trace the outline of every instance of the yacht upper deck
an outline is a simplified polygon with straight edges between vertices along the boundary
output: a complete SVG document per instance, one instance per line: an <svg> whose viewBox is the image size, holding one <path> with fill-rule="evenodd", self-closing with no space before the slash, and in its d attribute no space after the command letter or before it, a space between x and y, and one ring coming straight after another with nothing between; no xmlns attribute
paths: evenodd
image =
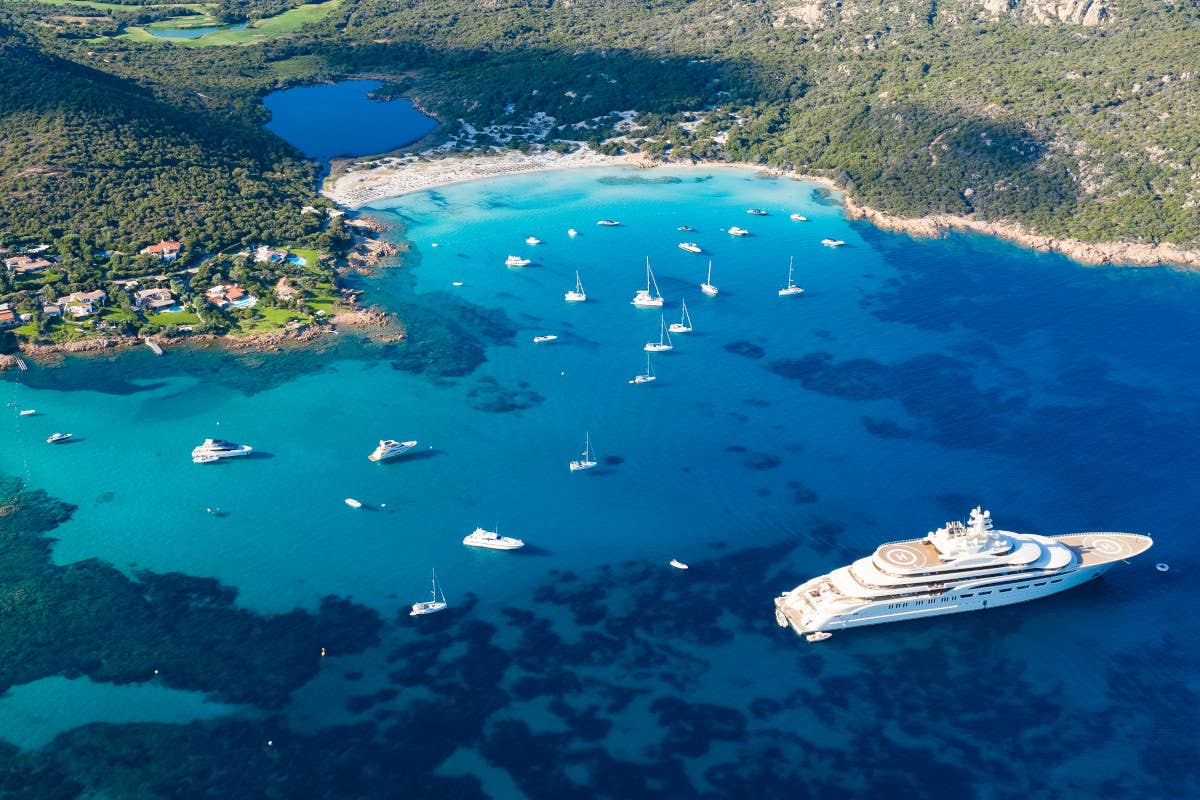
<svg viewBox="0 0 1200 800"><path fill-rule="evenodd" d="M1090 532L1052 537L1075 550L1080 558L1080 567L1084 568L1134 557L1149 549L1153 543L1151 537L1140 534L1113 532Z"/></svg>

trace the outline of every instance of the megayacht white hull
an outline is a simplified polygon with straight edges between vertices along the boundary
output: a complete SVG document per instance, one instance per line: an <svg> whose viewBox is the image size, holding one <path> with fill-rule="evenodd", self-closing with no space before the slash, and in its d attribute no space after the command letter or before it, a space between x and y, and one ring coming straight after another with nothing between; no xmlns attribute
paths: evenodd
<svg viewBox="0 0 1200 800"><path fill-rule="evenodd" d="M871 556L812 579L775 598L776 620L781 627L790 627L799 635L839 631L849 628L979 610L1025 602L1070 589L1103 574L1116 563L1137 555L1153 545L1150 537L1126 533L1091 533L1052 537L992 530L987 512L973 512L971 529L954 522L923 539L884 544Z"/></svg>

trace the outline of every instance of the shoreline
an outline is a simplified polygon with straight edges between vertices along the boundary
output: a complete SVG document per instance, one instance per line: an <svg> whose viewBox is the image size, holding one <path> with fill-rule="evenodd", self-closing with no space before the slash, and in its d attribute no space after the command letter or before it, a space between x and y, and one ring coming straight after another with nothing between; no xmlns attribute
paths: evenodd
<svg viewBox="0 0 1200 800"><path fill-rule="evenodd" d="M331 316L325 324L308 323L289 328L257 332L244 335L219 335L205 334L170 337L101 337L75 340L59 344L44 344L20 342L16 353L0 355L0 374L17 366L16 359L22 357L42 366L61 361L64 357L74 355L96 355L144 346L150 340L168 351L177 347L219 347L230 352L250 352L259 353L278 352L287 347L311 345L317 341L339 333L342 327L361 333L364 338L380 343L400 342L408 335L404 326L392 313L376 307L372 308L343 310Z"/></svg>
<svg viewBox="0 0 1200 800"><path fill-rule="evenodd" d="M1081 264L1139 267L1162 266L1200 270L1200 248L1187 248L1172 244L1111 241L1093 242L1035 233L1014 222L992 222L956 215L935 213L919 217L898 217L857 202L833 179L744 163L705 160L691 161L654 160L644 155L604 156L585 147L569 155L548 151L527 154L512 150L491 154L444 155L431 151L348 162L338 177L324 179L319 193L343 207L354 211L374 202L474 180L565 169L606 166L728 168L752 169L771 175L822 184L838 193L848 220L864 220L881 229L921 238L939 238L953 231L966 231L996 237L1037 251L1059 253Z"/></svg>

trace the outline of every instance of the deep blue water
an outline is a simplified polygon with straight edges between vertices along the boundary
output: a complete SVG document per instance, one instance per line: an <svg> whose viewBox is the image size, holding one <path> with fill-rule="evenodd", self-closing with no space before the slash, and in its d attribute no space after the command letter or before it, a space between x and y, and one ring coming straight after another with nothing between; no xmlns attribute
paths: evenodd
<svg viewBox="0 0 1200 800"><path fill-rule="evenodd" d="M1192 526L1200 467L1193 442L1200 401L1194 344L1200 331L1198 276L1164 269L1090 268L978 236L919 241L844 220L840 206L809 185L738 170L602 170L525 175L411 195L370 210L413 246L405 265L362 283L370 300L397 310L408 323L408 344L367 348L342 335L321 350L251 357L206 351L92 357L6 376L14 445L0 450L0 470L78 507L45 531L57 540L42 579L61 583L87 563L118 568L86 585L116 599L132 580L154 586L155 606L119 605L121 621L168 645L91 644L85 629L42 643L76 666L66 678L24 673L0 703L0 737L21 749L10 759L0 748L0 774L70 780L121 797L112 753L152 795L190 784L229 796L688 797L1185 797L1200 793L1197 619ZM1152 533L1153 550L1078 590L1011 608L851 631L814 646L775 626L771 601L778 592L869 552L881 541L920 536L981 502L1001 528L1049 533L1110 529ZM650 257L672 322L686 299L696 330L655 360L656 385L630 387L660 316L629 305ZM273 651L332 594L380 615L376 641L364 620L323 627L297 651ZM208 467L190 464L186 452L213 434L254 444L262 457ZM477 524L527 539L525 553L475 552L459 542ZM434 448L418 458L380 466L364 458L381 437L418 439ZM406 606L425 597L429 567L437 567L452 608L431 618L409 619ZM603 467L587 475L567 472L588 430ZM168 601L204 622L168 624L152 611ZM779 299L791 255L804 296ZM0 653L0 676L35 659L23 650ZM216 595L177 574L215 578L238 595ZM57 449L42 442L52 430L72 430L81 441ZM563 303L579 269L589 302ZM718 298L698 292L710 257ZM535 265L515 271L502 265L507 254L528 255ZM699 257L677 250L684 237L706 249ZM301 609L270 637L255 632ZM723 232L735 223L752 231L742 240ZM826 236L849 242L837 251L818 244ZM692 565L686 574L665 565L674 556ZM201 636L203 649L171 661Z"/></svg>
<svg viewBox="0 0 1200 800"><path fill-rule="evenodd" d="M264 99L264 104L271 113L271 119L266 127L300 149L310 158L324 160L339 156L357 156L378 154L419 140L437 127L437 121L417 110L408 98L385 101L373 100L367 94L383 85L374 80L355 80L329 84L295 87L270 93Z"/></svg>

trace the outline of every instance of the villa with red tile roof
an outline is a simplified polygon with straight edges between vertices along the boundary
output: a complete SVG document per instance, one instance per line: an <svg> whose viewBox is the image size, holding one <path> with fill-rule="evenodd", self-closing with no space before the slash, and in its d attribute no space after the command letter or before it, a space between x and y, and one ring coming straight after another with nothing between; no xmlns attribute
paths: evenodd
<svg viewBox="0 0 1200 800"><path fill-rule="evenodd" d="M139 250L140 254L151 255L156 256L163 260L172 260L179 256L182 246L181 242L164 240L157 244L148 246Z"/></svg>
<svg viewBox="0 0 1200 800"><path fill-rule="evenodd" d="M42 271L53 265L52 261L42 258L34 258L27 256L17 256L5 259L5 264L6 268L16 274L21 275Z"/></svg>

